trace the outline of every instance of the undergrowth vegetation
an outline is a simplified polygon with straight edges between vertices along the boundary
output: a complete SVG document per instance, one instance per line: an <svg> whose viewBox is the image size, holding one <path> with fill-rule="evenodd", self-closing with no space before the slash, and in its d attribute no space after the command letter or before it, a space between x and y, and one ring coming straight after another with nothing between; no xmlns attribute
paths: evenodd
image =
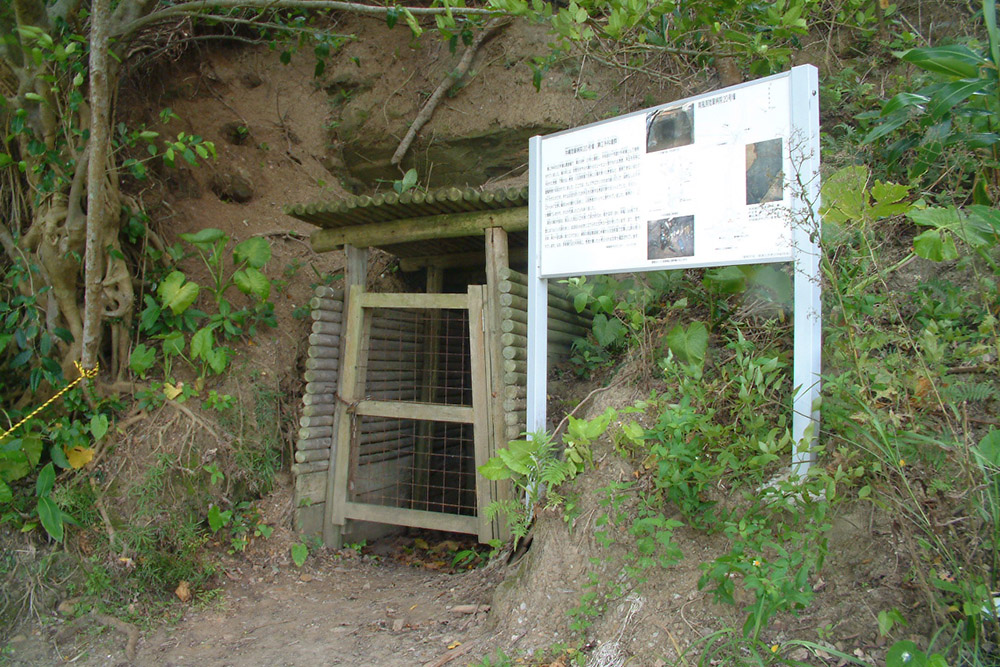
<svg viewBox="0 0 1000 667"><path fill-rule="evenodd" d="M579 375L602 374L632 366L657 369L649 399L589 422L634 470L633 479L602 488L599 515L590 528L599 544L631 546L596 554L590 581L568 621L581 634L614 603L641 589L652 568L668 568L685 558L672 539L680 525L727 537L728 552L703 564L699 587L743 612L742 626L721 629L687 650L697 664L791 664L820 651L845 663L869 664L870 658L838 652L827 637L776 640L769 626L777 614L808 608L824 566L831 520L842 506L868 505L893 517L908 567L904 579L922 598L918 609L878 609L878 634L890 641L886 665L985 665L997 662L1000 549L1000 432L997 428L1000 295L998 145L1000 39L994 1L981 4L981 35L897 52L899 71L881 101L867 77L847 68L825 82L823 96L847 107L839 125L825 125L821 247L824 288L823 402L817 461L802 478L786 473L795 446L790 432L791 280L789 267L741 267L630 276L576 278L566 281L578 308L595 312L592 335L576 342L572 362ZM507 508L521 537L536 503L558 510L574 526L577 467L567 467L547 434L532 435L539 445L516 442L491 462L529 492L529 507ZM618 576L596 575L609 558ZM924 625L920 642L905 629Z"/></svg>
<svg viewBox="0 0 1000 667"><path fill-rule="evenodd" d="M657 388L637 404L607 410L593 419L568 418L566 431L513 442L481 470L490 479L509 479L529 500L495 504L518 541L526 536L538 506L559 511L572 530L579 526L578 480L595 465L595 448L608 448L633 467L632 478L603 486L591 530L601 549L593 558L616 577L592 577L566 622L582 637L611 604L640 591L651 574L685 559L674 537L681 527L726 537L727 552L703 564L699 588L740 611L742 622L705 638L688 652L700 664L789 663L799 648L866 665L820 639L775 639L774 619L810 606L828 555L828 528L841 506L863 504L894 516L908 564L907 583L923 597L921 609L877 609L878 632L890 642L887 665L995 665L1000 634L996 592L1000 587L1000 437L998 422L1000 182L1000 41L994 0L976 5L966 33L932 45L888 2L790 0L775 3L574 1L565 4L495 0L490 7L551 24L554 49L529 62L536 87L556 61L583 53L608 66L670 79L656 68L671 57L684 69L756 76L785 68L812 29L833 38L849 31L853 62L832 63L822 79L824 176L822 222L824 298L823 403L817 462L803 478L783 474L795 448L790 429L791 268L759 266L568 280L576 306L594 313L592 335L574 345L573 373L594 377L631 365ZM29 587L4 587L0 615L5 621L37 610L58 582L66 592L133 621L148 617L179 583L199 589L216 570L201 548L211 542L235 554L271 532L253 501L269 491L283 462L284 395L250 369L234 368L236 347L273 322L272 283L264 274L272 252L262 237L235 242L219 229L204 229L171 246L161 240L132 198L116 192L109 214L108 264L121 267L122 310L111 319L110 367L137 382L133 404L67 383L82 334L59 325L51 272L68 276L62 308L77 301L82 245L46 256L18 249L34 218L81 222L80 190L89 117L84 104L86 37L66 22L22 27L4 46L24 51L24 88L0 112L5 132L0 154L0 182L10 192L0 268L0 390L8 429L0 438L0 523L26 548L0 554L0 575ZM151 168L210 159L215 147L197 135L119 126L109 162L137 183ZM147 444L174 436L175 446L128 463L142 469L125 488L95 465L131 436ZM470 41L478 22L445 4L436 26L453 43ZM57 548L30 560L41 540L63 545L68 537L86 566L68 567ZM167 416L136 433L122 427L131 408ZM254 381L251 390L208 388L235 372ZM328 40L315 46L318 76L337 44ZM411 12L386 7L386 18L421 29ZM31 123L34 114L50 122L52 139L47 145ZM221 444L215 452L193 450L195 432ZM930 628L917 644L907 632L930 616ZM76 205L45 215L71 188ZM416 172L407 172L396 191L415 187ZM37 415L31 411L55 395L60 403ZM11 9L3 7L0 25L15 25ZM167 108L160 114L163 127L177 117ZM190 409L198 399L211 424Z"/></svg>

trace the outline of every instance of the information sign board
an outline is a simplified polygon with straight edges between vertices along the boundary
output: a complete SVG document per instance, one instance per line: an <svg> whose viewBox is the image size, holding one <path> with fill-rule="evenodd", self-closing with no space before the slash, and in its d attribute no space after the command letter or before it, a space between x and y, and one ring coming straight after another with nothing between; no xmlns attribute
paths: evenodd
<svg viewBox="0 0 1000 667"><path fill-rule="evenodd" d="M541 272L544 277L792 260L792 244L789 207L792 168L789 75L779 76L541 138L541 190Z"/></svg>
<svg viewBox="0 0 1000 667"><path fill-rule="evenodd" d="M818 416L821 316L817 237L819 194L819 139L818 80L816 68L806 65L781 74L571 130L531 139L529 163L529 287L528 430L544 430L547 298L546 279L558 277L786 261L794 263L795 337L793 436L807 445L815 438ZM800 469L808 463L806 454L795 457Z"/></svg>

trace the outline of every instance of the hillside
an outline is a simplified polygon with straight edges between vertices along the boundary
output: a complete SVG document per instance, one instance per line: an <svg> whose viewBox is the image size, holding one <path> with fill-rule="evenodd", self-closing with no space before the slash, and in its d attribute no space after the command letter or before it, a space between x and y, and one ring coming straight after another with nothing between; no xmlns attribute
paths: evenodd
<svg viewBox="0 0 1000 667"><path fill-rule="evenodd" d="M979 7L848 3L816 9L805 32L785 13L769 28L787 54L744 51L707 59L682 50L641 57L655 36L611 40L604 32L583 47L552 51L550 28L519 19L501 26L477 47L467 72L439 103L398 167L390 158L436 88L462 60L471 39L422 35L379 18L332 14L321 23L327 51L281 42L194 41L176 46L162 29L149 43L156 56L124 73L116 101L123 229L118 243L135 285L133 329L105 341L100 395L60 398L45 424L5 442L3 543L2 658L12 664L281 664L424 665L995 664L997 625L997 420L997 177L996 31ZM488 189L527 185L527 138L611 117L756 77L763 61L773 68L808 62L820 67L823 155L824 388L818 461L808 479L788 478L791 376L790 267L737 267L569 280L568 291L596 314L594 331L550 377L549 420L564 427L528 467L504 471L523 487L550 480L528 516L515 504L504 517L533 525L523 537L492 549L460 535L412 530L336 552L296 533L292 464L304 380L309 300L316 285L343 285L344 253L313 253L307 240L314 227L282 213L285 205L399 190L412 167L418 191L454 185ZM392 255L374 254L367 281L372 290L419 291L425 276L401 271ZM141 131L191 147L212 145L190 162L146 160ZM17 417L55 392L46 386L18 397L5 379L5 412ZM180 311L170 311L163 284L202 286ZM5 302L16 305L22 267L7 258ZM268 287L238 288L235 270L258 269ZM65 450L67 463L45 493L43 467ZM63 539L53 540L42 497L59 509ZM196 357L191 337L215 322L209 350ZM28 460L37 433L40 453L22 475L13 473L15 452ZM4 349L27 324L8 318ZM606 26L607 15L593 8L584 25ZM237 262L263 247L260 265ZM15 373L15 356L0 358Z"/></svg>

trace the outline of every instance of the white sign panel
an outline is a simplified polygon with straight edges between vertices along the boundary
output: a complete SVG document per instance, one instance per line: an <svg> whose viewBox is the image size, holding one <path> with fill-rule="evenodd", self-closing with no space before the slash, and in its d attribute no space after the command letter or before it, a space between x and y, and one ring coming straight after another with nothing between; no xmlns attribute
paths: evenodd
<svg viewBox="0 0 1000 667"><path fill-rule="evenodd" d="M783 74L557 134L532 139L529 148L529 232L527 426L529 432L545 430L547 347L547 279L565 276L791 261L794 271L793 437L798 446L792 460L798 474L808 469L818 432L822 326L818 237L819 169L818 75L815 67L804 65Z"/></svg>
<svg viewBox="0 0 1000 667"><path fill-rule="evenodd" d="M540 177L541 275L547 277L792 260L792 240L789 211L791 161L790 76L785 74L541 138Z"/></svg>

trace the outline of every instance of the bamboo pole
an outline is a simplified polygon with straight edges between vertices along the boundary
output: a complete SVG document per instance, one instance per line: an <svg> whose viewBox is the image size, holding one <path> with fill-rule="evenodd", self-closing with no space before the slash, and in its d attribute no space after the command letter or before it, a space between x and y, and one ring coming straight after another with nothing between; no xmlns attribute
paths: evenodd
<svg viewBox="0 0 1000 667"><path fill-rule="evenodd" d="M513 373L526 374L527 370L527 365L525 361L519 361L508 359L503 360L503 369L505 373Z"/></svg>
<svg viewBox="0 0 1000 667"><path fill-rule="evenodd" d="M303 406L306 408L316 405L334 404L336 400L332 394L315 394L317 395L309 394L303 395Z"/></svg>
<svg viewBox="0 0 1000 667"><path fill-rule="evenodd" d="M318 345L311 345L307 351L308 358L317 360L322 359L326 363L332 362L338 364L339 364L339 350L334 347ZM309 362L307 358L307 368Z"/></svg>
<svg viewBox="0 0 1000 667"><path fill-rule="evenodd" d="M331 437L320 437L322 438L317 438L298 440L296 445L297 450L312 450L329 449L331 445Z"/></svg>
<svg viewBox="0 0 1000 667"><path fill-rule="evenodd" d="M343 316L341 312L337 311L313 310L310 315L312 320L317 321L325 321L338 323L342 322Z"/></svg>
<svg viewBox="0 0 1000 667"><path fill-rule="evenodd" d="M503 387L503 394L505 398L526 398L526 386L513 384Z"/></svg>
<svg viewBox="0 0 1000 667"><path fill-rule="evenodd" d="M525 386L526 382L526 372L505 371L502 376L504 385L509 386ZM514 364L518 362L510 362Z"/></svg>
<svg viewBox="0 0 1000 667"><path fill-rule="evenodd" d="M334 336L326 334L310 334L308 340L311 345L335 348L339 344L340 340L339 336Z"/></svg>
<svg viewBox="0 0 1000 667"><path fill-rule="evenodd" d="M342 326L340 322L314 321L311 327L311 333L339 336L342 331Z"/></svg>
<svg viewBox="0 0 1000 667"><path fill-rule="evenodd" d="M316 450L300 450L295 453L295 459L297 463L305 463L322 461L328 465L329 461L329 450L325 449L318 449Z"/></svg>
<svg viewBox="0 0 1000 667"><path fill-rule="evenodd" d="M578 314L574 307L568 302L561 303L554 297L550 297L548 307L549 316L553 317L574 323L581 320L585 325L593 319L593 314L586 310ZM527 298L511 293L500 293L500 305L504 307L513 307L522 311L527 311Z"/></svg>
<svg viewBox="0 0 1000 667"><path fill-rule="evenodd" d="M331 370L316 370L307 370L304 374L304 378L307 383L312 382L338 382L339 371Z"/></svg>
<svg viewBox="0 0 1000 667"><path fill-rule="evenodd" d="M316 286L314 292L315 296L319 298L329 299L343 303L345 293L343 289L326 286Z"/></svg>
<svg viewBox="0 0 1000 667"><path fill-rule="evenodd" d="M310 428L320 426L332 427L333 421L333 416L332 413L326 414L311 416L305 416L300 417L299 422L301 428Z"/></svg>
<svg viewBox="0 0 1000 667"><path fill-rule="evenodd" d="M291 466L291 472L295 475L302 475L315 472L325 471L329 469L329 461L320 460L307 463L296 463Z"/></svg>
<svg viewBox="0 0 1000 667"><path fill-rule="evenodd" d="M518 399L505 399L503 403L504 410L509 411L521 411L526 410L526 399L522 398Z"/></svg>
<svg viewBox="0 0 1000 667"><path fill-rule="evenodd" d="M316 404L305 406L302 410L302 416L305 417L314 418L323 415L328 415L332 416L336 405L332 403L326 403L324 404Z"/></svg>
<svg viewBox="0 0 1000 667"><path fill-rule="evenodd" d="M343 296L341 295L340 299L323 297L317 295L311 298L309 302L310 309L314 311L318 310L332 312L342 312L343 308Z"/></svg>
<svg viewBox="0 0 1000 667"><path fill-rule="evenodd" d="M335 358L330 358L325 355L321 357L311 357L306 359L305 364L305 368L309 370L338 370L339 366L339 360Z"/></svg>

